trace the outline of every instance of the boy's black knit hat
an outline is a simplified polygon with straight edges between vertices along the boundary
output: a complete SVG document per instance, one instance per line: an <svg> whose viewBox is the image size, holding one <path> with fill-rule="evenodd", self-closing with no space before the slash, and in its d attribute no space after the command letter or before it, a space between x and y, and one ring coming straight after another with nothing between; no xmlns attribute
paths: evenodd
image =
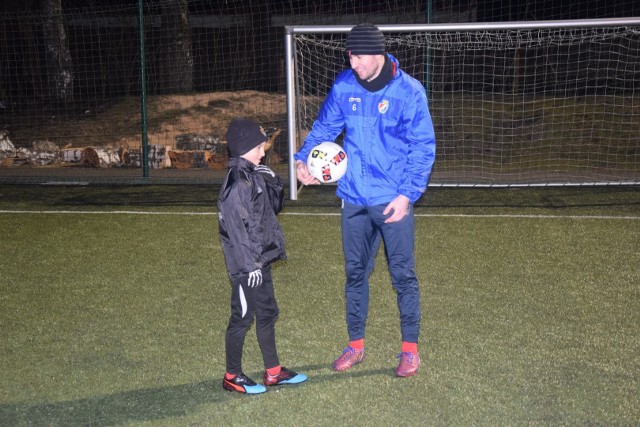
<svg viewBox="0 0 640 427"><path fill-rule="evenodd" d="M253 121L245 118L234 118L229 126L226 134L226 138L231 157L239 157L260 144L267 141L268 138L262 127Z"/></svg>
<svg viewBox="0 0 640 427"><path fill-rule="evenodd" d="M385 52L385 37L378 27L369 23L362 23L352 28L346 39L346 50L348 55L383 55Z"/></svg>

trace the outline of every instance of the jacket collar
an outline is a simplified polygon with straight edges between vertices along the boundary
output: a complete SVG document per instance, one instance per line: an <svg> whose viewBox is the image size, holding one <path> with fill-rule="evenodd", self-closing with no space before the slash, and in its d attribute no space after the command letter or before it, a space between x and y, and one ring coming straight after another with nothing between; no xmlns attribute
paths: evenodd
<svg viewBox="0 0 640 427"><path fill-rule="evenodd" d="M241 169L250 171L254 171L255 167L255 165L249 161L241 157L230 157L229 160L228 165L230 168L233 167L237 167Z"/></svg>

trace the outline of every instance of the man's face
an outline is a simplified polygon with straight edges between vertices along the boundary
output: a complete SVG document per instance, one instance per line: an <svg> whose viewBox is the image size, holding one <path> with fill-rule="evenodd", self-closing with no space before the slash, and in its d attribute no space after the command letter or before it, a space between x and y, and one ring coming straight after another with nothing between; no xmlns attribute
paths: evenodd
<svg viewBox="0 0 640 427"><path fill-rule="evenodd" d="M259 165L261 160L265 155L265 149L266 141L265 141L241 156L247 160L255 165Z"/></svg>
<svg viewBox="0 0 640 427"><path fill-rule="evenodd" d="M384 64L384 55L349 55L349 59L351 67L357 74L361 80L370 81L378 77Z"/></svg>

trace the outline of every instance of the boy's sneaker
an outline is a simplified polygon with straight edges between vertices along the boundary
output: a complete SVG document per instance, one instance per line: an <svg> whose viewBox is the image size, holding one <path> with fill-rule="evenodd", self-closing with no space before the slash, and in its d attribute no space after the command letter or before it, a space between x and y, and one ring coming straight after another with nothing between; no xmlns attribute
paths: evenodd
<svg viewBox="0 0 640 427"><path fill-rule="evenodd" d="M400 360L399 364L396 370L396 375L399 377L406 377L415 375L419 371L420 363L420 356L416 353L406 352L402 352L397 356Z"/></svg>
<svg viewBox="0 0 640 427"><path fill-rule="evenodd" d="M267 390L263 385L257 384L243 373L240 373L230 380L225 377L223 379L223 388L228 391L250 394L258 394L266 392Z"/></svg>
<svg viewBox="0 0 640 427"><path fill-rule="evenodd" d="M266 386L272 386L290 384L298 384L303 382L307 380L307 376L303 374L297 373L288 369L282 366L280 371L277 375L273 376L266 371L264 372L263 379L263 384Z"/></svg>
<svg viewBox="0 0 640 427"><path fill-rule="evenodd" d="M342 371L346 370L350 368L354 365L360 363L364 361L366 357L364 349L359 350L348 346L343 351L342 355L333 362L332 367L335 371Z"/></svg>

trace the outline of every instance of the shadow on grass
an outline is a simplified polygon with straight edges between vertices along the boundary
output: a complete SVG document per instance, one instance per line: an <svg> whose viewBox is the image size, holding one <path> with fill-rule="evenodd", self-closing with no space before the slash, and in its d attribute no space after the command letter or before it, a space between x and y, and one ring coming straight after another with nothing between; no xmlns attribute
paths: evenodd
<svg viewBox="0 0 640 427"><path fill-rule="evenodd" d="M70 401L47 403L21 403L0 405L0 425L13 426L27 425L32 426L105 426L122 425L128 423L155 420L185 416L193 412L199 405L221 403L236 398L254 398L258 396L246 396L225 391L221 387L220 380L215 379L195 383L156 388L134 390ZM308 384L340 380L347 377L354 378L381 375L395 376L393 368L368 370L356 368L347 372L338 373L330 370L327 365L307 365L294 367L297 371L306 373L309 377ZM291 388L304 387L305 383L293 386L286 386ZM326 371L326 373L312 374L319 371Z"/></svg>
<svg viewBox="0 0 640 427"><path fill-rule="evenodd" d="M624 208L630 211L640 211L640 186L610 186L608 187L571 187L521 188L517 187L509 188L429 188L425 194L414 204L416 208L463 209L470 208L534 208L555 209L578 208ZM288 206L309 207L340 207L340 201L335 194L335 186L327 185L325 186L309 186L302 189L296 202L288 201Z"/></svg>
<svg viewBox="0 0 640 427"><path fill-rule="evenodd" d="M417 207L443 208L536 208L555 209L578 208L614 208L623 207L635 210L640 209L640 187L634 186L604 187L516 188L494 188L490 189L472 188L430 188L416 204Z"/></svg>
<svg viewBox="0 0 640 427"><path fill-rule="evenodd" d="M97 185L87 186L56 186L52 187L24 185L20 186L0 186L0 197L5 204L31 204L53 208L96 207L121 207L175 206L194 207L199 206L215 208L220 186L212 185L199 185L165 186L151 185L129 186L101 186Z"/></svg>
<svg viewBox="0 0 640 427"><path fill-rule="evenodd" d="M147 185L129 186L107 185L74 186L0 185L0 209L10 209L16 206L61 209L73 208L174 207L216 209L219 185ZM414 204L418 208L459 209L524 208L563 209L571 208L594 209L622 209L627 212L636 212L640 210L640 186L611 186L607 187L513 188L431 188ZM303 187L296 201L287 200L285 207L290 208L324 207L339 209L340 201L336 195L336 185L323 185Z"/></svg>
<svg viewBox="0 0 640 427"><path fill-rule="evenodd" d="M190 412L195 407L202 404L219 402L225 398L223 394L213 392L219 385L219 381L209 380L197 383L158 388L135 390L71 401L49 403L0 405L0 417L2 425L13 426L25 425L34 426L102 426L121 425L128 422L141 421L183 416Z"/></svg>

